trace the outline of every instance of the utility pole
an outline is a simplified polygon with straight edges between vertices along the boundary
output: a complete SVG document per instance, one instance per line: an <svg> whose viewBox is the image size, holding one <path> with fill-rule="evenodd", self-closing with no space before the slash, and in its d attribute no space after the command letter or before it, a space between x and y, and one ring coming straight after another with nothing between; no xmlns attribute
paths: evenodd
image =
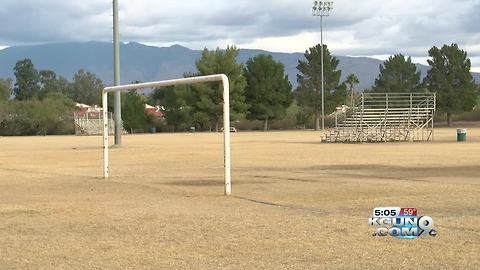
<svg viewBox="0 0 480 270"><path fill-rule="evenodd" d="M328 17L331 10L333 10L333 2L323 1L314 1L314 5L312 11L313 16L317 16L320 17L321 42L321 110L322 126L322 130L325 130L325 109L324 86L324 63L323 28L323 17ZM318 131L319 127L318 112L316 112L316 128Z"/></svg>
<svg viewBox="0 0 480 270"><path fill-rule="evenodd" d="M119 34L119 23L118 4L118 0L113 0L113 34L114 68L114 85L116 86L120 85L120 57ZM114 110L115 132L115 146L122 146L122 134L121 134L123 127L121 115L121 92L114 92Z"/></svg>

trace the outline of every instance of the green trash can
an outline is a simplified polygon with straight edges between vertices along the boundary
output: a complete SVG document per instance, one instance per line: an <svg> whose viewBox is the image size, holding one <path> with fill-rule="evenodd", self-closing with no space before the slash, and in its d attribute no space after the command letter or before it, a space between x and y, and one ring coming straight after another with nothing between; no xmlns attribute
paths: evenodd
<svg viewBox="0 0 480 270"><path fill-rule="evenodd" d="M466 142L467 140L467 129L461 128L463 129L457 129L457 142Z"/></svg>

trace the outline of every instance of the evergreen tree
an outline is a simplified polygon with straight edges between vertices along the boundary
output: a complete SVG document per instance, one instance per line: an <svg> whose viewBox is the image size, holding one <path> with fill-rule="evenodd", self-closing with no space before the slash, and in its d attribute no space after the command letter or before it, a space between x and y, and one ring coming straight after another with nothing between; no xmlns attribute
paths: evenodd
<svg viewBox="0 0 480 270"><path fill-rule="evenodd" d="M200 59L196 61L196 65L198 72L193 75L200 76L218 74L224 74L228 76L230 84L230 98L231 112L233 115L232 119L234 119L236 114L244 113L247 108L245 102L244 90L246 85L245 79L243 76L243 65L236 62L239 51L236 47L227 47L226 51L217 48L215 51L204 50ZM213 126L218 132L219 123L223 114L223 90L218 83L207 83L203 84L195 84L191 86L192 90L192 111L194 121L202 127L212 129Z"/></svg>
<svg viewBox="0 0 480 270"><path fill-rule="evenodd" d="M190 93L188 90L188 86L178 86L176 87L172 87L160 89L156 89L152 94L151 98L155 104L159 104L163 107L167 124L175 132L187 127L190 123L191 115L190 117L191 107L189 104L191 98Z"/></svg>
<svg viewBox="0 0 480 270"><path fill-rule="evenodd" d="M283 64L274 60L272 56L268 55L259 55L254 58L247 61L244 73L247 83L245 91L246 98L246 102L249 107L247 114L247 119L252 120L264 120L264 130L268 131L268 121L272 119L281 119L285 117L287 108L291 105L293 98L292 87L285 72Z"/></svg>
<svg viewBox="0 0 480 270"><path fill-rule="evenodd" d="M470 72L471 66L470 60L467 56L467 52L460 49L456 43L449 46L445 44L441 49L434 47L429 50L429 55L431 58L428 62L431 68L428 72L425 82L429 90L437 94L437 107L447 114L448 125L451 126L452 122L452 114L472 110L477 102L477 96L475 88L475 83Z"/></svg>
<svg viewBox="0 0 480 270"><path fill-rule="evenodd" d="M125 130L130 130L132 134L135 129L143 129L147 128L148 124L151 123L151 119L145 111L145 106L146 102L134 89L126 93L122 93L122 118Z"/></svg>
<svg viewBox="0 0 480 270"><path fill-rule="evenodd" d="M14 72L16 79L14 90L15 98L18 100L28 100L36 98L38 94L40 89L39 84L39 73L34 67L33 62L29 59L25 59L17 62L14 68Z"/></svg>
<svg viewBox="0 0 480 270"><path fill-rule="evenodd" d="M315 129L320 130L321 104L321 45L316 45L304 53L306 61L299 61L297 68L301 74L296 75L299 86L295 94L299 106L301 107L303 112L309 112L315 116ZM341 70L337 70L339 62L337 58L331 55L326 45L324 45L324 96L325 112L330 113L334 111L337 106L345 103L348 95L345 83L340 84Z"/></svg>
<svg viewBox="0 0 480 270"><path fill-rule="evenodd" d="M307 124L311 121L311 118L312 114L307 111L305 111L305 108L299 108L297 113L295 114L296 124L296 125L301 127L302 129L306 129Z"/></svg>
<svg viewBox="0 0 480 270"><path fill-rule="evenodd" d="M420 73L412 62L409 56L406 60L404 55L398 54L388 58L380 67L380 72L379 77L375 79L375 83L372 89L372 92L383 93L408 93L418 91L420 91Z"/></svg>

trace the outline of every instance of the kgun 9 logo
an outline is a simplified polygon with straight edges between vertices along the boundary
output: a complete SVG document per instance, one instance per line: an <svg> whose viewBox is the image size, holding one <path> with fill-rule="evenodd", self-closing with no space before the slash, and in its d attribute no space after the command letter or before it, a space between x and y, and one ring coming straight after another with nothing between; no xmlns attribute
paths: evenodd
<svg viewBox="0 0 480 270"><path fill-rule="evenodd" d="M432 218L428 216L417 216L417 208L384 207L379 207L374 209L372 218L369 218L369 225L378 227L373 235L383 237L388 235L399 238L414 239L423 236L436 236L437 232L434 228L434 223Z"/></svg>

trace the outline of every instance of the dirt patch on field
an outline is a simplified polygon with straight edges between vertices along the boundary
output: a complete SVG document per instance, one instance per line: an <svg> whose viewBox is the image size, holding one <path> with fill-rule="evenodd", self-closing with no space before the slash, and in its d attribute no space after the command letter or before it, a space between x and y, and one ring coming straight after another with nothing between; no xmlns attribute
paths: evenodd
<svg viewBox="0 0 480 270"><path fill-rule="evenodd" d="M110 169L111 177L108 181L102 180L102 138L77 136L0 138L0 269L372 269L377 267L411 269L479 269L480 230L476 224L480 224L480 128L470 128L468 143L455 143L456 129L437 129L433 143L360 144L320 144L318 132L232 133L233 197L224 197L222 135L218 133L204 134L169 134L137 136L125 136L124 141L129 147L111 151ZM372 237L373 229L366 223L373 208L379 206L417 207L422 215L433 216L438 237L413 240Z"/></svg>

